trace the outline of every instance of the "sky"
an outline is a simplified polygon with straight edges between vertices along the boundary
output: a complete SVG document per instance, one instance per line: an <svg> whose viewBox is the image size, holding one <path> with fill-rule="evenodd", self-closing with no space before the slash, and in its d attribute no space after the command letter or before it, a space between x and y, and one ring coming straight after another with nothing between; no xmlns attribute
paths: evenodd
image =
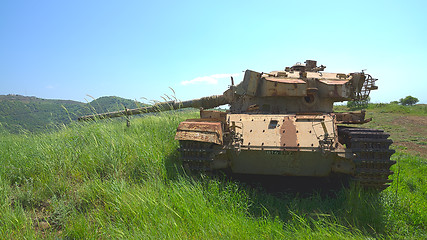
<svg viewBox="0 0 427 240"><path fill-rule="evenodd" d="M327 66L326 72L350 73L365 70L378 80L379 89L371 93L371 102L389 102L411 95L418 98L421 103L427 103L427 78L424 72L427 68L427 1L381 1L364 0L354 1L249 1L160 1L94 1L1 0L0 5L0 95L15 94L50 99L64 99L85 102L103 96L115 96L147 102L173 96L183 101L223 93L230 84L230 75L236 83L240 82L246 69L262 72L282 70L287 66L310 59Z"/></svg>

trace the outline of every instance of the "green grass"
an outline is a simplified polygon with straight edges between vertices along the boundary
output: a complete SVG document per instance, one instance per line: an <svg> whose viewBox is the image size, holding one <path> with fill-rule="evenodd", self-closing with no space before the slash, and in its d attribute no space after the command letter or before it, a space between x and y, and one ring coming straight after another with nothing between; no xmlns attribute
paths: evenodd
<svg viewBox="0 0 427 240"><path fill-rule="evenodd" d="M0 234L3 239L63 238L70 239L108 239L113 238L146 239L318 239L427 238L426 231L427 216L426 159L399 152L392 157L399 162L392 167L395 172L393 185L379 194L365 191L356 186L340 190L333 197L315 192L307 195L280 193L273 194L226 178L205 176L193 177L187 176L180 168L177 141L173 140L176 128L180 121L198 116L196 112L172 112L132 120L132 126L128 129L123 121L104 121L71 125L50 133L17 135L0 133Z"/></svg>
<svg viewBox="0 0 427 240"><path fill-rule="evenodd" d="M373 111L381 113L386 113L384 112L393 113L399 113L404 114L419 115L423 116L427 115L427 105L425 104L419 104L411 106L405 106L397 104L392 104L376 103L372 103L370 104L369 104L367 109Z"/></svg>
<svg viewBox="0 0 427 240"><path fill-rule="evenodd" d="M371 112L382 113L386 113L407 114L421 116L426 116L427 114L427 104L418 104L410 106L405 106L397 104L385 103L369 103L367 108L365 109ZM334 105L334 110L338 112L349 111L350 109L345 105Z"/></svg>

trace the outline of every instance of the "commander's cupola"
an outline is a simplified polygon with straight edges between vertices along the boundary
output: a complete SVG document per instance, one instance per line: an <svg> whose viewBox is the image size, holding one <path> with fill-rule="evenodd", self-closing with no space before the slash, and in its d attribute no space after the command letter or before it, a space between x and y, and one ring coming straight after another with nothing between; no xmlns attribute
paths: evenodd
<svg viewBox="0 0 427 240"><path fill-rule="evenodd" d="M313 60L306 60L303 64L299 62L298 62L294 65L291 67L286 67L285 70L287 72L292 72L296 71L301 72L317 72L322 71L327 67L323 65L322 65L318 67L317 65L317 61Z"/></svg>

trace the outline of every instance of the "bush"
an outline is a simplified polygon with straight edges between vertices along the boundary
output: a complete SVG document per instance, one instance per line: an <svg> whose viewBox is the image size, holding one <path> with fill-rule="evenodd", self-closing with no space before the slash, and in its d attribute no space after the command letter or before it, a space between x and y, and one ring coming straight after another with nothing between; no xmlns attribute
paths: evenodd
<svg viewBox="0 0 427 240"><path fill-rule="evenodd" d="M408 97L402 98L400 99L399 102L401 105L405 105L405 106L409 105L413 105L417 103L418 102L420 101L416 98L411 96L406 96Z"/></svg>

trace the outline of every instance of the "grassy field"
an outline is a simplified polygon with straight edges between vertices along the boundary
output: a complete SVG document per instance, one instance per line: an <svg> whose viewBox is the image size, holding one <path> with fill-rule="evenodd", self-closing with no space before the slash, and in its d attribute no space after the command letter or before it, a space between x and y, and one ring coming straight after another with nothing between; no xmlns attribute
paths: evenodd
<svg viewBox="0 0 427 240"><path fill-rule="evenodd" d="M17 135L0 133L0 236L4 239L60 238L71 239L105 239L116 238L139 239L368 239L376 238L427 239L427 158L411 145L404 145L406 140L425 148L425 134L419 131L415 136L410 128L401 128L395 117L404 116L411 118L415 114L407 113L380 112L374 109L367 114L385 121L374 120L371 126L399 132L391 136L398 143L394 147L398 152L391 157L399 162L392 167L394 172L392 186L380 193L369 192L355 186L338 190L333 194L325 194L316 190L303 194L296 192L272 192L224 177L187 176L180 167L177 141L173 140L176 127L181 120L198 116L196 112L174 112L134 119L129 129L123 121L106 121L95 123L70 125L52 133ZM418 114L421 125L416 125L425 132L427 116Z"/></svg>

